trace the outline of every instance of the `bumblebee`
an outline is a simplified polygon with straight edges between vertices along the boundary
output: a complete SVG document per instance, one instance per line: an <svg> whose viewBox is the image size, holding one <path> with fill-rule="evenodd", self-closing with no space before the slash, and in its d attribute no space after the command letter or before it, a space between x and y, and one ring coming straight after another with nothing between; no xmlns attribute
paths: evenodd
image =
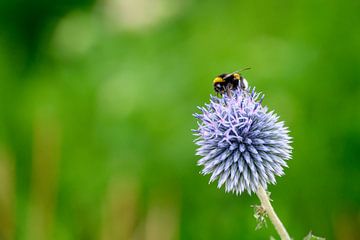
<svg viewBox="0 0 360 240"><path fill-rule="evenodd" d="M229 96L230 91L239 87L239 85L241 89L245 90L248 88L248 84L245 78L238 73L244 70L250 69L251 68L246 68L244 69L227 74L226 73L218 75L213 81L213 84L215 92L222 95L223 94L227 92Z"/></svg>

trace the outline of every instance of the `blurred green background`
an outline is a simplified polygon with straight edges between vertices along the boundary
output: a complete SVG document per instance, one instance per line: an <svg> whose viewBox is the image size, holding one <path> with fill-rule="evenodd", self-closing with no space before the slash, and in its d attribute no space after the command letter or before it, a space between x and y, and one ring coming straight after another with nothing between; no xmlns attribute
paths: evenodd
<svg viewBox="0 0 360 240"><path fill-rule="evenodd" d="M266 95L264 103L279 114L292 131L294 154L284 177L278 178L277 186L269 186L275 208L294 239L302 239L311 229L315 235L333 239L360 239L360 5L359 1L245 1L147 0L62 0L52 1L0 0L0 239L68 240L73 239L142 239L151 240L184 239L267 239L271 236L278 237L272 226L255 231L256 222L250 205L259 204L256 196L226 194L214 184L208 185L208 177L200 176L191 129L197 126L192 114L197 111L196 106L204 104L212 92L212 79L218 74L249 66L253 69L244 73L250 83Z"/></svg>

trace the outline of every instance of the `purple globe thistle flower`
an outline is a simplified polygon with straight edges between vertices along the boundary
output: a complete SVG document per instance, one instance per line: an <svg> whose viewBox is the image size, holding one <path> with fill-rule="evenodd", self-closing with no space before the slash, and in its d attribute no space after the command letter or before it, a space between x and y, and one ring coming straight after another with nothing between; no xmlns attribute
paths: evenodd
<svg viewBox="0 0 360 240"><path fill-rule="evenodd" d="M201 112L200 114L193 114L198 120L198 129L194 131L194 135L198 137L195 141L198 146L197 155L202 157L197 163L204 167L201 172L203 175L211 174L210 183L218 179L218 188L225 184L225 191L240 194L245 190L250 194L257 191L259 186L261 186L266 189L268 183L276 184L275 176L280 176L284 174L283 168L288 166L286 162L291 158L291 138L288 134L288 129L284 126L284 122L278 121L278 117L273 111L269 112L267 108L261 105L263 95L255 92L255 87L250 91L238 88L232 91L232 96L225 95L221 98L214 96L210 96L210 103L205 105L205 107L198 107Z"/></svg>

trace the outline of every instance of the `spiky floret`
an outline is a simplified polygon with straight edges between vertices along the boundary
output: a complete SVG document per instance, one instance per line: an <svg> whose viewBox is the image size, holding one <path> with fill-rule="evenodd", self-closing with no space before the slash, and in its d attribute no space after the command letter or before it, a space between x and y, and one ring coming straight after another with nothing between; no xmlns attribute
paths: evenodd
<svg viewBox="0 0 360 240"><path fill-rule="evenodd" d="M210 103L202 107L198 107L201 112L193 114L198 120L198 129L193 131L197 138L194 142L198 145L197 154L202 157L198 162L198 165L203 166L201 173L205 175L211 174L210 183L218 179L218 188L225 184L225 191L240 194L245 190L250 194L257 191L259 184L266 189L268 183L276 184L275 176L280 176L284 174L283 168L288 166L286 162L291 158L292 147L290 146L291 138L288 134L288 128L284 126L284 122L278 120L279 118L273 111L269 112L267 108L261 105L263 95L255 92L255 87L251 91L238 88L234 90L230 96L224 95L222 98L214 96L210 96Z"/></svg>

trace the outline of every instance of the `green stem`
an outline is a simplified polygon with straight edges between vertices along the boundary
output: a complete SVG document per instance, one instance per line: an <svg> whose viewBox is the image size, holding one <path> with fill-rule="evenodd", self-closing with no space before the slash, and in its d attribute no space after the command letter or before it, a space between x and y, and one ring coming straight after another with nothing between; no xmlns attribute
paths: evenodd
<svg viewBox="0 0 360 240"><path fill-rule="evenodd" d="M282 240L291 240L290 236L289 235L284 226L275 212L270 202L268 194L262 186L261 185L258 189L257 193L256 193L259 198L261 202L262 207L263 207L274 226L279 235L281 239Z"/></svg>

